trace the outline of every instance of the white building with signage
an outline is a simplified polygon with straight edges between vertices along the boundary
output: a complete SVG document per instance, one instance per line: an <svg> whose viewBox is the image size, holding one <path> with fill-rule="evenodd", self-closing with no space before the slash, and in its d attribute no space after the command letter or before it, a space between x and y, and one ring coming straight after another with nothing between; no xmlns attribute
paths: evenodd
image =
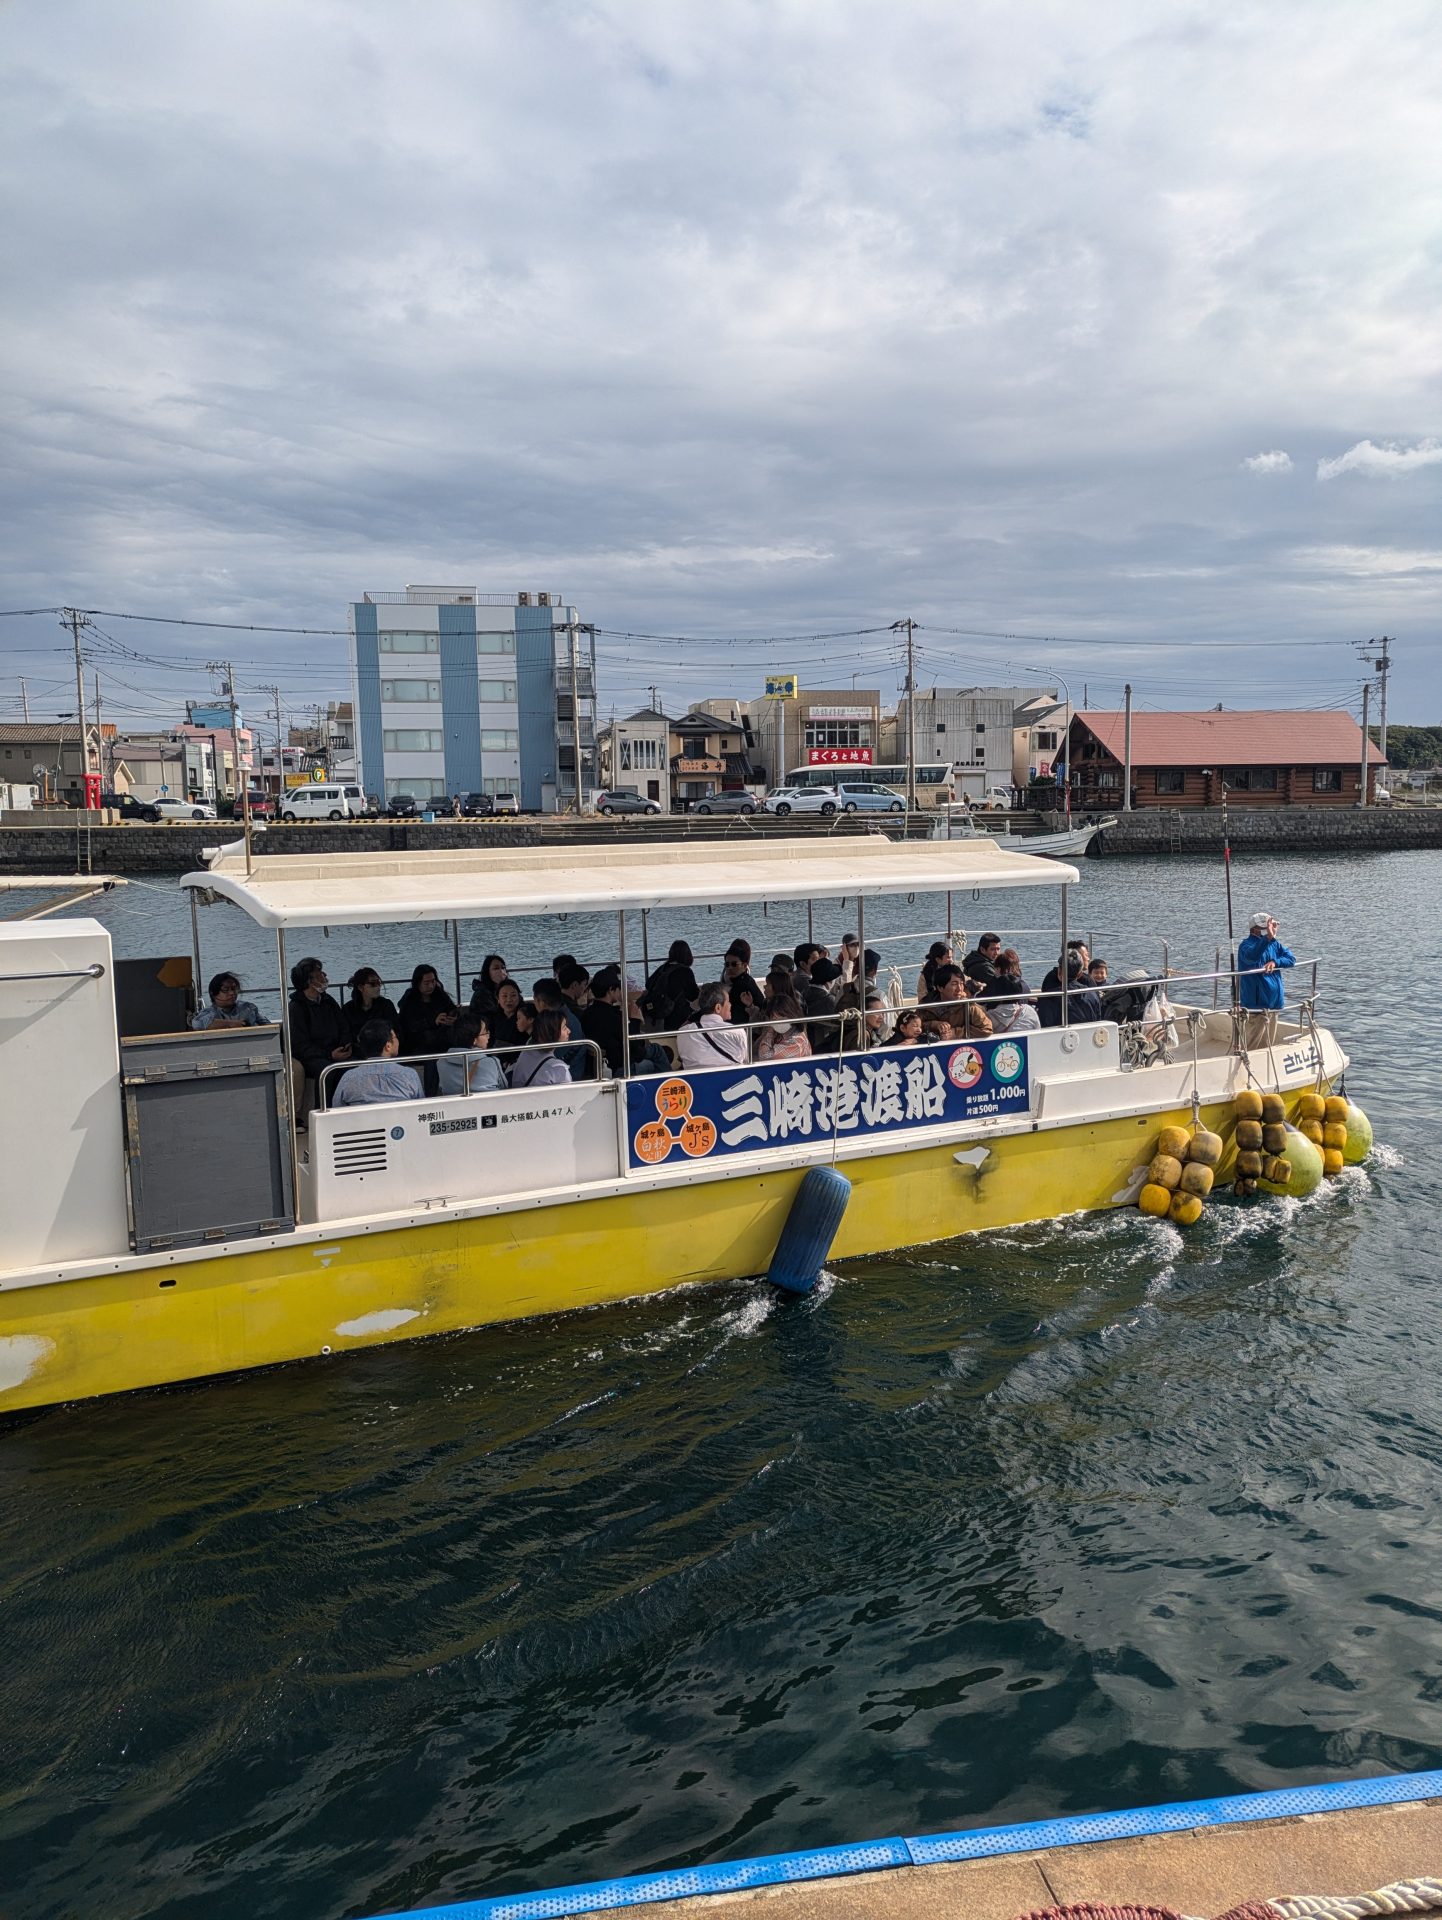
<svg viewBox="0 0 1442 1920"><path fill-rule="evenodd" d="M795 676L771 676L767 685L788 684L796 689L794 693L770 694L750 703L757 758L764 767L766 780L771 787L783 785L788 774L802 767L853 769L873 766L880 758L880 694L872 689L808 690L796 684Z"/></svg>

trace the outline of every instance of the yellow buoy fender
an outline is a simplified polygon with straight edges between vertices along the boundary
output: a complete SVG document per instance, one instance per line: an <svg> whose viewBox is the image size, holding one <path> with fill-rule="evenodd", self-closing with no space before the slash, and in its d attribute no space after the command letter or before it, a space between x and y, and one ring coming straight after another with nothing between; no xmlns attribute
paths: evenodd
<svg viewBox="0 0 1442 1920"><path fill-rule="evenodd" d="M1298 1115L1300 1120L1324 1120L1326 1103L1325 1097L1314 1091L1308 1091L1301 1094L1298 1101Z"/></svg>
<svg viewBox="0 0 1442 1920"><path fill-rule="evenodd" d="M1159 1152L1152 1161L1148 1173L1148 1182L1164 1188L1169 1191L1175 1190L1181 1178L1182 1168L1181 1162L1173 1156Z"/></svg>
<svg viewBox="0 0 1442 1920"><path fill-rule="evenodd" d="M1225 1146L1220 1135L1201 1129L1192 1136L1188 1146L1187 1159L1189 1163L1214 1168L1220 1163Z"/></svg>
<svg viewBox="0 0 1442 1920"><path fill-rule="evenodd" d="M1244 1089L1235 1096L1234 1107L1238 1120L1247 1119L1260 1120L1263 1116L1263 1096L1254 1089Z"/></svg>
<svg viewBox="0 0 1442 1920"><path fill-rule="evenodd" d="M1284 1124L1268 1122L1264 1124L1262 1146L1268 1154L1279 1154L1285 1151L1287 1134L1287 1129Z"/></svg>
<svg viewBox="0 0 1442 1920"><path fill-rule="evenodd" d="M1325 1129L1323 1121L1319 1118L1314 1119L1308 1118L1301 1123L1300 1131L1311 1142L1319 1148L1323 1145Z"/></svg>
<svg viewBox="0 0 1442 1920"><path fill-rule="evenodd" d="M1190 1142L1190 1136L1185 1128L1174 1126L1163 1128L1158 1138L1155 1150L1158 1155L1166 1155L1182 1161L1187 1158Z"/></svg>
<svg viewBox="0 0 1442 1920"><path fill-rule="evenodd" d="M1329 1121L1325 1124L1323 1142L1324 1148L1341 1151L1345 1148L1348 1132L1347 1125L1342 1122Z"/></svg>
<svg viewBox="0 0 1442 1920"><path fill-rule="evenodd" d="M1264 1128L1259 1120L1246 1119L1238 1121L1235 1131L1236 1143L1239 1149L1246 1151L1254 1151L1262 1148L1264 1137Z"/></svg>
<svg viewBox="0 0 1442 1920"><path fill-rule="evenodd" d="M1325 1104L1325 1118L1328 1123L1346 1123L1349 1102L1342 1096L1332 1095L1327 1097Z"/></svg>
<svg viewBox="0 0 1442 1920"><path fill-rule="evenodd" d="M1214 1180L1213 1168L1205 1164L1190 1161L1183 1167L1178 1191L1204 1198L1211 1192Z"/></svg>
<svg viewBox="0 0 1442 1920"><path fill-rule="evenodd" d="M1264 1093L1262 1117L1266 1124L1282 1124L1286 1117L1286 1106L1284 1097L1278 1092Z"/></svg>
<svg viewBox="0 0 1442 1920"><path fill-rule="evenodd" d="M1262 1169L1262 1155L1259 1150L1245 1149L1236 1156L1236 1172L1242 1179L1255 1180L1260 1176Z"/></svg>
<svg viewBox="0 0 1442 1920"><path fill-rule="evenodd" d="M1191 1226L1201 1217L1203 1210L1202 1200L1196 1194L1179 1191L1171 1196L1169 1211L1171 1221L1181 1226Z"/></svg>
<svg viewBox="0 0 1442 1920"><path fill-rule="evenodd" d="M1361 1108L1351 1103L1346 1128L1346 1141L1343 1150L1344 1161L1348 1164L1359 1164L1366 1160L1372 1151L1374 1140L1371 1123Z"/></svg>
<svg viewBox="0 0 1442 1920"><path fill-rule="evenodd" d="M1138 1207L1143 1213L1157 1217L1165 1217L1169 1212L1172 1195L1166 1187L1149 1182L1142 1187L1138 1201Z"/></svg>

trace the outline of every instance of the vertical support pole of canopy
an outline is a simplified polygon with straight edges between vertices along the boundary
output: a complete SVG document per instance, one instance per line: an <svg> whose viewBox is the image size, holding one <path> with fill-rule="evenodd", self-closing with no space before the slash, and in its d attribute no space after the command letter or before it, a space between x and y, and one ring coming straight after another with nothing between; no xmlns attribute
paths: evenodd
<svg viewBox="0 0 1442 1920"><path fill-rule="evenodd" d="M1064 883L1061 888L1059 981L1061 993L1060 1024L1065 1029L1069 1024L1068 957L1068 885Z"/></svg>
<svg viewBox="0 0 1442 1920"><path fill-rule="evenodd" d="M948 889L946 897L946 940L949 949L954 943L953 912L953 892Z"/></svg>
<svg viewBox="0 0 1442 1920"><path fill-rule="evenodd" d="M643 985L649 981L651 969L649 959L648 924L648 910L641 908L641 920L643 955Z"/></svg>
<svg viewBox="0 0 1442 1920"><path fill-rule="evenodd" d="M630 1036L629 1029L630 1007L627 985L626 918L624 908L618 913L618 950L622 992L621 1007L622 1044L620 1077L624 1080L630 1078Z"/></svg>
<svg viewBox="0 0 1442 1920"><path fill-rule="evenodd" d="M807 939L814 942L814 902L808 898L807 905Z"/></svg>
<svg viewBox="0 0 1442 1920"><path fill-rule="evenodd" d="M459 921L453 919L451 924L455 980L456 1001L458 1006L463 1004L462 997Z"/></svg>
<svg viewBox="0 0 1442 1920"><path fill-rule="evenodd" d="M859 992L859 1027L858 1046L863 1050L868 1043L868 1029L866 1023L866 1004L868 996L866 969L866 936L864 895L857 894L857 932L859 951L856 980Z"/></svg>
<svg viewBox="0 0 1442 1920"><path fill-rule="evenodd" d="M284 1108L289 1123L286 1129L292 1176L292 1205L297 1223L300 1217L299 1157L297 1135L297 1118L291 1034L288 1015L288 1005L285 938L283 926L276 928L278 970L281 994L280 1020L284 1066Z"/></svg>
<svg viewBox="0 0 1442 1920"><path fill-rule="evenodd" d="M197 898L196 892L193 888L188 890L189 896L192 942L192 963L193 967L192 986L195 1009L200 1009L204 1004L201 999L201 958ZM286 1004L282 985L282 1008Z"/></svg>

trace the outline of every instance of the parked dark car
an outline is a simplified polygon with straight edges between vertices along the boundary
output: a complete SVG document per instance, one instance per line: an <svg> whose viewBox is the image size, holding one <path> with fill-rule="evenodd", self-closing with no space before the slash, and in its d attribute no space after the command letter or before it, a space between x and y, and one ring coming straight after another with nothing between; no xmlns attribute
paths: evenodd
<svg viewBox="0 0 1442 1920"><path fill-rule="evenodd" d="M484 793L470 793L464 796L460 814L465 818L492 817L497 811L494 796Z"/></svg>
<svg viewBox="0 0 1442 1920"><path fill-rule="evenodd" d="M421 811L420 803L415 796L403 792L393 795L386 808L387 816L394 819L418 818Z"/></svg>
<svg viewBox="0 0 1442 1920"><path fill-rule="evenodd" d="M105 791L101 796L101 806L117 811L122 821L131 820L157 824L161 818L160 810L151 803L142 802L129 793L123 795Z"/></svg>

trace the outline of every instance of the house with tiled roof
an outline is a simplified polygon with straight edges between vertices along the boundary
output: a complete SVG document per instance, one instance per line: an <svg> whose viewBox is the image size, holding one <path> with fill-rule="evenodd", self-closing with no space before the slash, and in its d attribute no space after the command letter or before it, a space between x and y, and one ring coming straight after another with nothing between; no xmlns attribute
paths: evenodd
<svg viewBox="0 0 1442 1920"><path fill-rule="evenodd" d="M1131 782L1133 807L1206 808L1226 803L1234 807L1359 805L1362 787L1363 736L1359 724L1344 712L1295 710L1217 710L1198 712L1133 711L1131 725ZM1122 805L1126 746L1124 713L1085 711L1073 715L1069 739L1073 807L1114 811ZM1387 765L1376 744L1367 743L1368 801L1375 799L1379 770Z"/></svg>

